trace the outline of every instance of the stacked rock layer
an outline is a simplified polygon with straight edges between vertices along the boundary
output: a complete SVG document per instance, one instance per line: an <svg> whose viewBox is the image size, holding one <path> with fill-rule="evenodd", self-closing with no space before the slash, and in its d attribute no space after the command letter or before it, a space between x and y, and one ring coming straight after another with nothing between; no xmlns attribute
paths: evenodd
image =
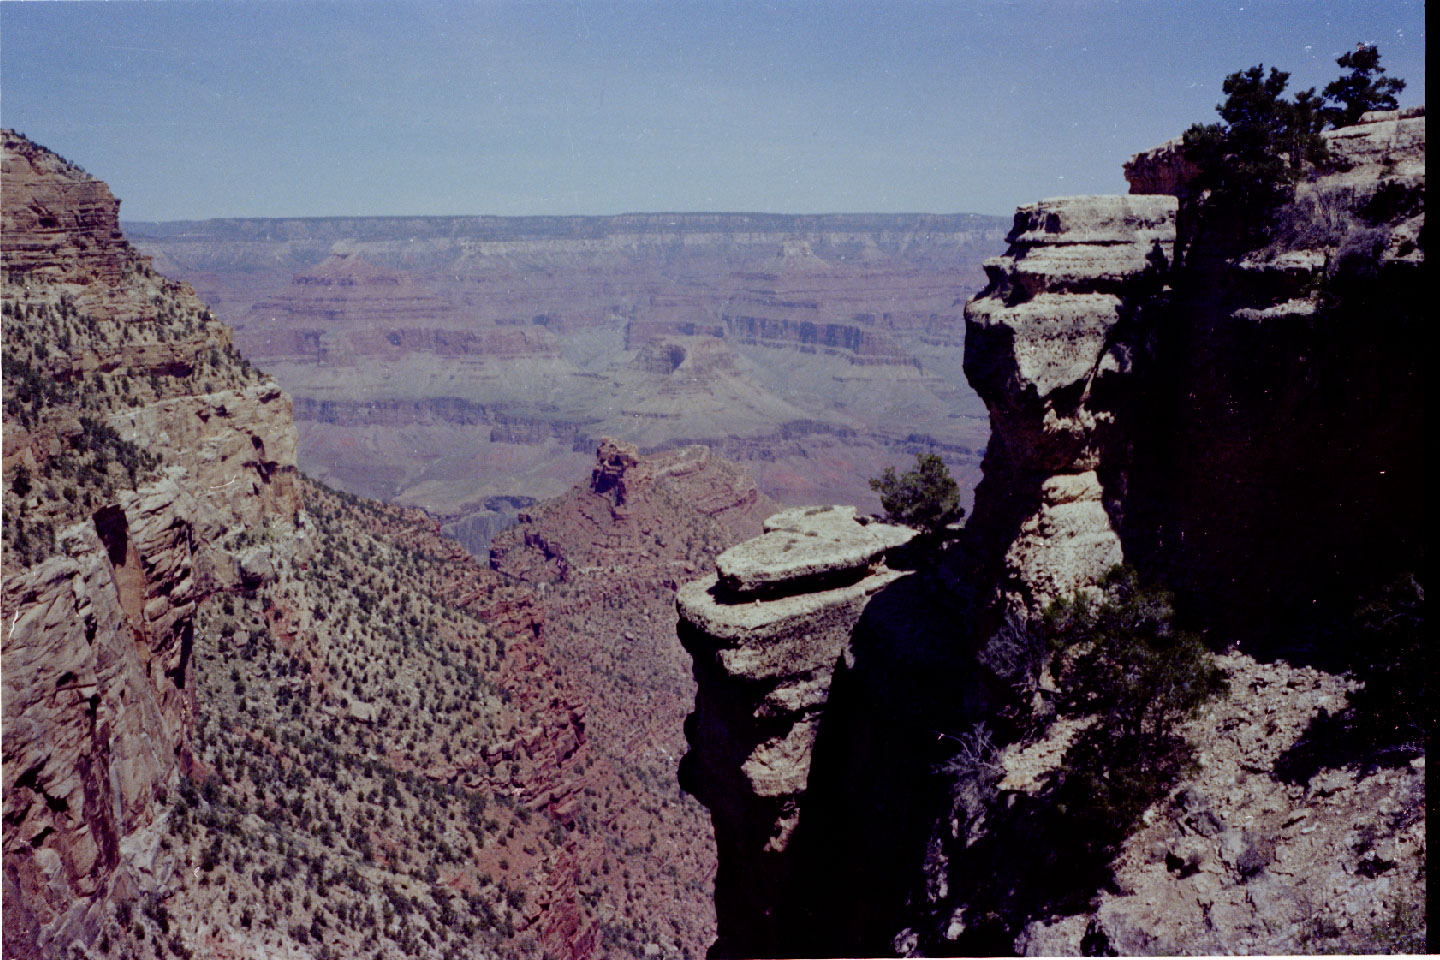
<svg viewBox="0 0 1440 960"><path fill-rule="evenodd" d="M990 286L966 306L966 374L991 410L992 433L972 527L1000 568L991 573L1009 605L1037 606L1096 580L1123 556L1115 519L1124 501L1123 451L1126 444L1124 409L1133 399L1127 379L1145 341L1143 309L1160 287L1173 255L1177 201L1171 196L1093 196L1054 199L1019 208L1007 253L986 263Z"/></svg>
<svg viewBox="0 0 1440 960"><path fill-rule="evenodd" d="M682 586L677 597L682 642L693 657L698 689L695 711L687 722L688 753L681 767L682 783L710 809L722 858L716 881L720 955L777 955L789 921L785 904L793 899L790 842L800 824L814 750L836 670L852 659L851 637L867 603L875 594L906 575L885 565L886 552L904 545L914 534L902 527L857 521L853 507L789 509L767 519L763 535L728 550L717 559L718 575Z"/></svg>

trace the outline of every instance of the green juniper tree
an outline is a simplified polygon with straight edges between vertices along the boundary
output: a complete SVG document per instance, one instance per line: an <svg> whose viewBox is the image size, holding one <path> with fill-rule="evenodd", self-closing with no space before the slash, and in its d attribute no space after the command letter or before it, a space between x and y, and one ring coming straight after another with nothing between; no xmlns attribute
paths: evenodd
<svg viewBox="0 0 1440 960"><path fill-rule="evenodd" d="M1379 66L1380 52L1374 45L1360 43L1354 51L1346 53L1337 58L1337 64L1350 72L1327 85L1323 92L1325 100L1334 102L1324 108L1324 119L1333 126L1338 127L1357 123L1365 112L1373 110L1395 110L1398 106L1396 95L1406 88L1405 80L1383 76L1386 68Z"/></svg>
<svg viewBox="0 0 1440 960"><path fill-rule="evenodd" d="M933 453L917 454L914 469L898 476L893 467L887 467L881 475L869 481L871 489L878 492L887 518L893 522L913 527L930 536L938 536L946 526L959 520L965 513L959 502L959 488L941 457Z"/></svg>
<svg viewBox="0 0 1440 960"><path fill-rule="evenodd" d="M1299 92L1293 100L1285 99L1290 73L1260 64L1228 76L1221 87L1227 99L1216 107L1222 123L1193 125L1183 136L1185 156L1200 169L1193 188L1207 195L1201 210L1205 220L1248 247L1261 241L1270 213L1293 198L1294 184L1306 165L1324 161L1327 152L1320 132L1323 126L1322 102L1313 88Z"/></svg>

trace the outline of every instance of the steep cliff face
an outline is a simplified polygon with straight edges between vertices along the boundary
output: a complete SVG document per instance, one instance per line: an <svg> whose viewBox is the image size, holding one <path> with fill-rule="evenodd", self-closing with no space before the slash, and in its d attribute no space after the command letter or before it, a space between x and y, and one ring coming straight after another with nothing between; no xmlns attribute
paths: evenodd
<svg viewBox="0 0 1440 960"><path fill-rule="evenodd" d="M767 519L765 534L719 555L716 576L684 585L678 596L681 641L694 659L698 693L686 733L691 747L682 767L682 783L710 809L721 861L716 883L716 903L720 924L716 955L782 955L796 939L795 877L789 848L800 820L820 719L838 665L847 657L852 633L869 598L903 574L883 565L885 549L903 544L910 536L898 527L859 525L851 508L789 510Z"/></svg>
<svg viewBox="0 0 1440 960"><path fill-rule="evenodd" d="M1152 363L1136 370L1147 408L1135 424L1126 495L1129 506L1118 521L1128 560L1153 569L1176 587L1183 605L1197 615L1243 632L1277 633L1273 625L1305 622L1310 610L1332 616L1396 569L1414 568L1424 547L1413 517L1423 499L1424 369L1411 344L1421 331L1424 203L1424 117L1423 108L1404 114L1370 114L1359 124L1326 133L1333 163L1297 187L1295 199L1275 215L1269 245L1236 259L1212 254L1217 239L1202 230L1186 240L1185 258L1155 336Z"/></svg>
<svg viewBox="0 0 1440 960"><path fill-rule="evenodd" d="M1419 566L1423 417L1417 340L1424 241L1423 110L1367 116L1361 124L1326 133L1332 157L1273 218L1268 246L1238 256L1196 216L1193 174L1174 141L1130 161L1131 196L1052 199L1019 209L1006 255L986 262L990 285L966 306L965 373L990 410L991 434L972 515L961 541L938 563L855 601L835 618L818 598L867 583L766 585L724 575L680 590L681 631L699 681L685 782L713 811L719 851L717 954L1271 952L1372 948L1423 939L1423 744L1355 745L1341 735L1358 652L1333 628L1376 584ZM1067 751L1094 718L1054 715L1047 673L1019 698L1001 682L996 630L1097 582L1121 562L1175 590L1180 617L1207 630L1233 691L1183 727L1198 764L1149 809L1096 875L1055 860L1073 813L1055 804ZM773 603L796 604L794 620L765 613ZM846 549L834 543L821 552L842 564ZM768 555L762 539L736 548Z"/></svg>
<svg viewBox="0 0 1440 960"><path fill-rule="evenodd" d="M117 202L103 184L22 137L5 132L3 218L5 370L4 775L6 956L33 956L58 943L93 941L109 900L156 890L170 870L149 835L179 774L190 762L184 731L190 710L190 661L199 601L243 578L242 560L217 544L223 533L263 518L285 524L295 517L295 434L285 397L235 356L227 336L187 286L159 279L120 236Z"/></svg>
<svg viewBox="0 0 1440 960"><path fill-rule="evenodd" d="M677 596L681 641L692 656L698 689L686 730L689 750L681 766L681 783L710 809L719 856L715 895L719 928L713 956L872 955L886 950L903 914L908 871L920 857L936 800L927 772L937 731L955 729L960 717L984 703L985 693L964 682L934 681L957 660L935 637L954 613L929 574L898 567L912 530L856 518L852 507L790 509L767 519L765 534L720 554L715 575L683 586ZM910 710L888 710L898 697L909 700Z"/></svg>
<svg viewBox="0 0 1440 960"><path fill-rule="evenodd" d="M1007 255L986 262L991 284L966 306L966 374L991 410L992 433L970 530L987 565L985 578L996 583L1007 604L1034 608L1096 580L1123 556L1116 524L1125 498L1123 473L1112 466L1127 459L1130 436L1127 414L1135 401L1132 371L1150 348L1147 327L1157 322L1146 314L1173 258L1177 202L1172 196L1063 198L1024 207L1017 212Z"/></svg>
<svg viewBox="0 0 1440 960"><path fill-rule="evenodd" d="M104 184L58 156L7 130L0 134L5 148L3 172L11 199L4 207L6 270L44 282L72 282L109 281L109 286L137 261L122 238L118 220L119 203Z"/></svg>
<svg viewBox="0 0 1440 960"><path fill-rule="evenodd" d="M1332 165L1300 185L1294 201L1277 215L1270 244L1235 261L1212 253L1217 238L1194 233L1184 238L1185 264L1174 270L1177 196L1188 198L1194 172L1172 141L1128 163L1132 196L1047 201L1019 211L1009 253L986 263L992 283L967 306L966 374L990 407L992 434L971 527L1009 605L1034 608L1089 582L1122 558L1165 577L1193 610L1234 622L1267 611L1275 618L1289 617L1400 554L1413 558L1418 547L1407 512L1419 494L1420 368L1409 349L1419 322L1415 296L1423 254L1424 110L1418 115L1380 114L1328 134Z"/></svg>

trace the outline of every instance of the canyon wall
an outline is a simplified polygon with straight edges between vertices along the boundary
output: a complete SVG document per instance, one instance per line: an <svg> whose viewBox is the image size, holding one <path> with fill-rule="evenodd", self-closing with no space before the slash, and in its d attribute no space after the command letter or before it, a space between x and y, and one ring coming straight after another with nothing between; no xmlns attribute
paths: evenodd
<svg viewBox="0 0 1440 960"><path fill-rule="evenodd" d="M1161 291L1174 254L1176 199L1168 196L1076 197L1044 201L1018 210L1007 254L986 262L991 284L966 306L966 375L991 410L992 435L983 465L984 474L969 531L989 567L982 576L996 584L1007 603L1033 608L1095 582L1124 555L1115 523L1124 506L1123 467L1132 440L1130 408L1138 401L1130 378L1152 349L1150 329L1158 323L1153 297Z"/></svg>
<svg viewBox="0 0 1440 960"><path fill-rule="evenodd" d="M1184 196L1194 171L1168 143L1126 165L1136 192L1125 198L1073 198L1021 208L1006 256L987 262L992 284L967 306L967 375L991 408L992 436L972 525L1006 601L1034 609L1091 581L1121 558L1173 584L1188 607L1232 627L1246 618L1284 622L1367 577L1367 571L1412 562L1420 550L1409 511L1419 501L1420 461L1414 438L1424 435L1419 366L1409 349L1419 323L1417 294L1423 252L1424 110L1417 115L1381 114L1327 134L1331 165L1298 185L1294 201L1277 213L1270 244L1233 259L1213 254L1217 237L1187 236L1183 268L1174 270L1176 197L1154 192L1162 187ZM1114 211L1097 220L1096 204Z"/></svg>
<svg viewBox="0 0 1440 960"><path fill-rule="evenodd" d="M675 583L710 570L714 553L753 533L774 507L744 470L701 447L684 446L647 456L616 442L576 451L594 477L553 503L521 495L502 505L526 518L487 568L420 511L343 494L298 473L291 399L234 350L231 335L186 285L164 279L122 238L114 219L117 203L103 184L19 135L4 133L4 481L4 953L7 958L166 955L222 958L384 955L499 957L695 956L715 935L711 898L714 857L701 808L674 781L691 678L672 630ZM468 360L474 341L415 326L398 338L357 338L376 355L417 345ZM483 434L538 429L510 409L442 405L440 412ZM334 416L400 422L438 414L402 402L338 408ZM543 326L497 331L484 347L552 343ZM351 266L306 274L316 291L353 290ZM363 283L406 291L377 269Z"/></svg>
<svg viewBox="0 0 1440 960"><path fill-rule="evenodd" d="M960 376L963 301L982 283L981 260L1001 249L1005 221L983 216L675 214L585 218L374 218L130 224L139 245L165 270L192 281L234 330L240 348L295 396L302 466L319 478L353 492L424 507L483 557L490 532L516 517L515 499L563 495L601 437L614 437L651 452L700 442L746 464L765 490L785 503L833 500L875 504L863 478L875 463L900 465L919 449L941 453L970 491L987 434L984 407Z"/></svg>
<svg viewBox="0 0 1440 960"><path fill-rule="evenodd" d="M719 847L717 956L1088 952L1297 951L1310 942L1370 943L1423 883L1423 748L1366 768L1339 746L1323 758L1325 722L1356 686L1342 675L1359 653L1323 632L1381 584L1420 563L1422 395L1417 339L1424 247L1424 110L1367 115L1360 124L1325 133L1332 157L1268 223L1269 243L1236 256L1194 216L1193 170L1173 141L1128 163L1131 196L1049 199L1018 210L1006 253L985 263L990 284L966 305L965 375L989 408L991 431L972 513L960 541L913 573L827 615L832 584L804 575L749 595L720 577L681 588L679 634L693 658L699 686L682 776L711 812ZM1016 701L988 644L1001 626L1033 617L1050 601L1095 585L1119 562L1174 590L1179 617L1208 632L1212 647L1239 647L1221 662L1232 678L1231 701L1205 710L1184 729L1201 758L1111 863L1113 889L1069 889L1041 847L1061 758L1084 725L1053 721L1044 682L1028 704ZM1293 825L1307 819L1327 835L1383 838L1389 880L1368 866L1369 841L1324 856ZM1194 851L1183 840L1200 808L1215 821ZM1334 877L1346 875L1319 915L1310 893ZM775 679L791 661L805 666L795 692ZM794 620L763 615L772 602L794 607ZM838 543L821 552L843 565L850 550ZM767 551L764 537L730 552ZM1341 787L1324 784L1350 758Z"/></svg>
<svg viewBox="0 0 1440 960"><path fill-rule="evenodd" d="M193 706L190 666L198 603L215 591L233 588L248 576L245 557L219 544L226 532L263 521L291 524L297 508L294 425L280 388L243 364L190 287L158 278L122 238L116 217L119 205L105 185L20 136L4 133L3 243L6 362L4 636L5 955L34 956L56 943L93 941L111 898L130 899L173 883L175 865L157 846L156 824L179 774L191 764L185 731Z"/></svg>

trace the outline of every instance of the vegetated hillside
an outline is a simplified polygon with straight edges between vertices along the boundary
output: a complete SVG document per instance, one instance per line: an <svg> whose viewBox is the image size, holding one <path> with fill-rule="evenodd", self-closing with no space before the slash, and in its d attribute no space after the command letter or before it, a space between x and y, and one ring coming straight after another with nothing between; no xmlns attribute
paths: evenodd
<svg viewBox="0 0 1440 960"><path fill-rule="evenodd" d="M229 334L185 285L162 279L122 238L106 186L20 135L4 134L4 700L4 949L6 957L694 956L711 937L709 862L696 847L663 748L651 752L590 698L607 689L568 661L621 649L623 632L582 634L597 622L551 625L538 586L484 568L425 514L340 493L298 475L289 398L231 349ZM696 570L760 499L751 481L703 451L680 451L652 478L665 509L612 537L640 567L657 534L666 540L646 574L676 558ZM654 670L635 664L632 696L662 704ZM654 717L657 742L676 735Z"/></svg>
<svg viewBox="0 0 1440 960"><path fill-rule="evenodd" d="M4 394L4 902L7 956L59 954L73 941L92 943L111 906L157 888L139 853L163 832L166 796L190 758L186 730L195 703L189 677L199 602L240 582L238 558L220 542L227 531L267 522L284 527L297 514L293 426L284 394L234 353L227 333L186 285L159 278L119 235L116 201L103 184L23 137L4 131L0 245L3 254Z"/></svg>
<svg viewBox="0 0 1440 960"><path fill-rule="evenodd" d="M990 285L967 305L966 373L990 409L992 430L971 518L955 544L905 573L870 559L847 578L800 577L755 599L709 580L681 588L682 634L702 681L683 770L716 821L718 955L910 955L1423 952L1426 945L1425 735L1433 716L1434 663L1424 639L1423 464L1423 360L1412 348L1423 322L1424 109L1377 113L1322 135L1327 151L1270 205L1218 207L1178 140L1131 160L1131 196L1054 198L1019 208L1006 254L987 262ZM788 563L756 541L741 545L778 581ZM855 593L882 576L889 578L855 611ZM815 664L820 636L830 663ZM857 560L841 549L830 565Z"/></svg>
<svg viewBox="0 0 1440 960"><path fill-rule="evenodd" d="M545 611L552 653L592 704L586 720L592 749L607 759L659 815L657 855L666 873L675 872L688 883L678 898L646 907L663 915L677 913L692 920L691 930L704 935L685 942L689 955L699 954L714 936L714 839L703 809L677 786L676 768L685 745L682 723L695 694L688 661L674 636L674 598L677 584L712 568L715 554L761 529L759 522L776 508L742 469L697 446L641 457L633 447L608 441L601 444L590 483L521 513L520 524L501 533L493 545L491 564L496 570L540 587L539 606Z"/></svg>
<svg viewBox="0 0 1440 960"><path fill-rule="evenodd" d="M668 955L683 955L704 939L706 923L665 905L704 897L704 876L670 855L663 801L597 749L584 696L551 661L544 616L526 585L505 585L419 514L328 491L307 481L304 502L310 517L308 569L267 599L224 601L198 633L196 758L205 773L194 780L203 802L181 800L179 816L191 864L214 865L209 885L170 905L171 916L210 918L198 941L212 953L228 942L239 957L267 942L308 945L314 955L586 956L633 952L653 943Z"/></svg>
<svg viewBox="0 0 1440 960"><path fill-rule="evenodd" d="M701 442L749 467L762 487L782 502L874 501L863 480L874 468L932 448L946 457L969 490L987 431L982 408L960 374L963 300L981 285L980 261L1001 249L1002 219L969 215L867 215L795 216L678 214L590 218L374 218L134 224L141 247L168 270L195 283L235 331L240 347L295 396L304 469L346 490L426 508L480 555L492 534L535 499L564 493L603 435L651 449Z"/></svg>

